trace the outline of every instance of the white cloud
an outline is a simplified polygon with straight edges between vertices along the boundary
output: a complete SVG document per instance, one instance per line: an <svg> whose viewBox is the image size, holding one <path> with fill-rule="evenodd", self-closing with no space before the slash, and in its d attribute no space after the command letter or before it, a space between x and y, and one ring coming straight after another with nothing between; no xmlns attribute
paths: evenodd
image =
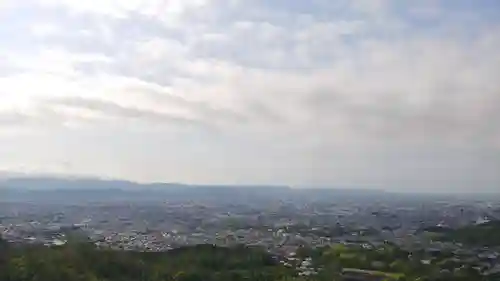
<svg viewBox="0 0 500 281"><path fill-rule="evenodd" d="M209 4L210 0L117 0L83 1L61 0L36 0L43 5L49 7L67 7L71 12L79 14L91 14L108 16L119 19L128 18L134 15L141 15L153 18L165 24L177 26L182 22L188 13L194 9L199 9Z"/></svg>
<svg viewBox="0 0 500 281"><path fill-rule="evenodd" d="M74 12L83 13L93 13L117 17L126 17L128 12L139 11L142 13L146 13L156 9L160 6L163 1L134 0L118 1L114 0L96 1L77 1L55 0L40 0L40 4L47 6L66 6Z"/></svg>
<svg viewBox="0 0 500 281"><path fill-rule="evenodd" d="M31 28L31 32L32 32L34 36L41 37L45 37L54 35L58 33L60 29L55 24L51 23L40 23L33 25Z"/></svg>
<svg viewBox="0 0 500 281"><path fill-rule="evenodd" d="M137 59L141 60L145 63L157 63L159 60L167 62L170 64L176 63L174 62L184 59L186 55L186 49L180 41L165 38L161 38L157 37L143 41L137 43Z"/></svg>

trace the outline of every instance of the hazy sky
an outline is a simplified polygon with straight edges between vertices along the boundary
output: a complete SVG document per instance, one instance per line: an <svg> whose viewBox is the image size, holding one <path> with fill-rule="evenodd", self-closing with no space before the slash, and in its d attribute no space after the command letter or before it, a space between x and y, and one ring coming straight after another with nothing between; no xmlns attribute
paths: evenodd
<svg viewBox="0 0 500 281"><path fill-rule="evenodd" d="M392 0L131 0L0 0L0 170L39 173L93 175L142 181L171 181L192 183L313 184L344 186L380 187L394 190L451 191L500 191L500 1L496 0Z"/></svg>

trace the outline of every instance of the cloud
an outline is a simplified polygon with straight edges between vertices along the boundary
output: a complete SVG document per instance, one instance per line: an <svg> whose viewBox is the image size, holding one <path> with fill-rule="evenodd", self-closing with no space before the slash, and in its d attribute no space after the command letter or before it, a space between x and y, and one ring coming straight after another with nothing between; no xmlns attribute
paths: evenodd
<svg viewBox="0 0 500 281"><path fill-rule="evenodd" d="M500 130L495 120L500 120L500 85L495 74L500 71L500 24L491 14L492 8L481 2L472 6L465 1L423 1L409 3L397 1L312 1L306 5L299 1L137 0L113 1L31 0L23 4L11 0L1 8L12 28L0 30L0 36L6 43L0 48L5 55L0 61L0 128L23 128L23 132L51 132L52 138L64 138L76 132L99 136L107 129L124 138L133 136L140 130L161 139L167 136L178 136L169 149L144 137L137 140L161 152L172 154L184 164L141 154L137 151L125 151L135 158L121 161L128 173L122 173L112 168L113 159L101 172L92 170L82 154L65 149L74 171L128 177L145 180L282 182L289 183L370 184L432 185L432 177L439 178L439 185L456 186L460 181L452 171L457 164L466 183L480 182L491 187L499 182L490 172L499 164L493 159L481 163L486 150L494 154L500 149ZM137 169L134 163L143 160L154 166L167 166L184 176L167 179L159 168ZM120 141L116 136L84 145L89 149L102 149ZM419 180L419 169L426 171L428 180ZM204 170L209 160L214 162L210 173ZM465 177L467 167L479 175ZM24 36L12 37L13 32ZM448 164L450 173L443 170ZM405 166L400 162L414 162Z"/></svg>
<svg viewBox="0 0 500 281"><path fill-rule="evenodd" d="M146 110L134 107L126 107L113 103L95 99L73 98L61 98L50 101L51 105L68 107L69 108L82 109L98 113L105 117L115 118L123 121L123 119L135 119L144 120L152 122L158 122L166 124L177 123L185 126L194 124L196 120L192 120L185 117L172 115L165 113Z"/></svg>
<svg viewBox="0 0 500 281"><path fill-rule="evenodd" d="M121 19L133 17L137 15L151 17L168 26L174 26L180 24L186 15L193 10L202 8L210 3L210 0L126 0L122 1L112 0L107 0L96 2L92 1L78 2L67 0L40 0L39 3L46 7L66 7L71 13L80 14L85 14L105 16Z"/></svg>
<svg viewBox="0 0 500 281"><path fill-rule="evenodd" d="M0 124L11 126L16 126L21 125L28 121L30 119L29 116L24 115L17 112L3 112L0 116Z"/></svg>
<svg viewBox="0 0 500 281"><path fill-rule="evenodd" d="M59 30L59 29L55 24L49 23L40 23L33 25L31 28L31 32L32 32L34 36L41 37L45 37L55 35Z"/></svg>

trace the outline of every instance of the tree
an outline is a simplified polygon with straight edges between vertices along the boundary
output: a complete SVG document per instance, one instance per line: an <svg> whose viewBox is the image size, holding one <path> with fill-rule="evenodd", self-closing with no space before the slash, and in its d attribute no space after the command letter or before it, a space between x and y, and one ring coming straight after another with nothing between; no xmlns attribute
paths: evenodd
<svg viewBox="0 0 500 281"><path fill-rule="evenodd" d="M49 248L45 247L19 246L8 250L8 260L0 272L0 281L114 281L133 281L137 280L160 281L227 281L251 280L274 281L294 276L295 272L275 262L268 253L263 250L245 247L225 248L204 245L180 248L175 250L162 253L149 253L126 251L114 251L107 249L99 249L78 243L60 247Z"/></svg>

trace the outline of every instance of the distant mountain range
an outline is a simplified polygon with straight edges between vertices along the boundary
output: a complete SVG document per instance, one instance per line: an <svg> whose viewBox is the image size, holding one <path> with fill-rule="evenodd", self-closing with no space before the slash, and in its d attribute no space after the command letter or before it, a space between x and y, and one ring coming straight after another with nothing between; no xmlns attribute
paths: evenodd
<svg viewBox="0 0 500 281"><path fill-rule="evenodd" d="M498 194L439 194L397 193L374 189L342 188L317 188L313 187L293 188L289 186L269 185L196 185L177 183L140 183L123 180L107 180L95 178L87 178L52 176L30 176L23 174L6 174L0 172L0 201L58 202L88 202L133 201L212 200L232 202L236 203L241 202L288 200L333 202L338 201L353 200L359 203L385 199L389 202L400 201L408 201L462 199L487 199L498 198Z"/></svg>
<svg viewBox="0 0 500 281"><path fill-rule="evenodd" d="M346 197L365 198L373 199L373 196L380 196L386 194L382 191L376 190L308 188L304 189L295 189L288 186L264 185L194 185L175 183L152 183L144 184L121 180L107 180L87 178L28 177L11 177L0 179L0 201L66 202L73 201L77 202L116 201L154 201L177 200L200 200L204 199L217 200L226 200L230 202L251 201L286 200L306 197L312 200L328 200Z"/></svg>
<svg viewBox="0 0 500 281"><path fill-rule="evenodd" d="M48 191L52 190L98 190L109 189L129 191L160 190L192 189L204 189L209 188L212 192L216 189L223 189L223 190L235 188L277 190L289 190L290 186L254 185L193 185L177 183L140 183L123 180L107 180L91 178L68 178L46 177L11 177L0 179L0 188L20 189L33 191L40 190L44 190Z"/></svg>

